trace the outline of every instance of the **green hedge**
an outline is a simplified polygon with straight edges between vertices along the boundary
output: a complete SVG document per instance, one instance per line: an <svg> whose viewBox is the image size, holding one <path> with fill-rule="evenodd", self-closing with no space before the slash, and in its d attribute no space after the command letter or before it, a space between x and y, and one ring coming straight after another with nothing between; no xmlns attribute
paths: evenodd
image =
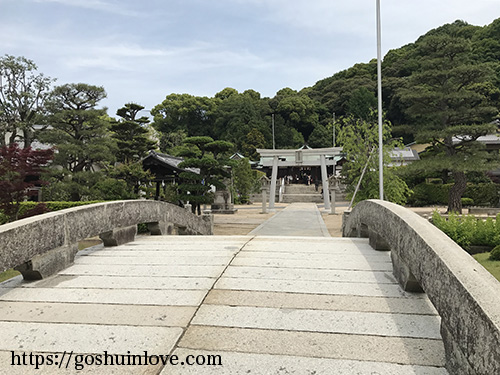
<svg viewBox="0 0 500 375"><path fill-rule="evenodd" d="M497 215L496 220L489 218L485 220L479 219L472 215L462 215L450 214L448 218L441 216L436 210L432 217L433 224L441 230L460 246L466 249L470 246L487 246L494 247L500 244L500 214Z"/></svg>
<svg viewBox="0 0 500 375"><path fill-rule="evenodd" d="M447 205L448 203L449 190L453 184L443 184L421 183L412 188L413 194L409 197L408 202L411 205L415 206L438 205ZM474 205L481 206L498 206L499 200L500 186L494 183L484 183L472 184L468 183L463 198L471 199ZM466 200L467 205L471 203L471 200Z"/></svg>

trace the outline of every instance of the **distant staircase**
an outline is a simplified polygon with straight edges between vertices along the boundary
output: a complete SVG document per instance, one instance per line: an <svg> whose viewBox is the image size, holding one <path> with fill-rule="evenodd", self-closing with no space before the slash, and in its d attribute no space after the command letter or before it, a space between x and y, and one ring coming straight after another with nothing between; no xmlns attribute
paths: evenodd
<svg viewBox="0 0 500 375"><path fill-rule="evenodd" d="M290 184L285 186L285 191L283 195L283 203L307 202L318 203L322 203L323 201L321 194L321 184L318 188L318 191L316 191L314 184L310 185L300 184Z"/></svg>

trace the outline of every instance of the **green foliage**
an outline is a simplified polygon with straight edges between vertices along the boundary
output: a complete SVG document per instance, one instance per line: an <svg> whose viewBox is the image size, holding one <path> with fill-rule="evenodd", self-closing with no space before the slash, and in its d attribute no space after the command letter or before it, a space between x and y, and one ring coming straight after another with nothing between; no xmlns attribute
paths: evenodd
<svg viewBox="0 0 500 375"><path fill-rule="evenodd" d="M216 109L216 101L212 98L202 97L198 97L187 94L171 94L166 97L164 101L153 108L150 113L154 116L153 126L159 133L167 133L180 131L184 131L191 136L213 135L214 131L214 119L213 115Z"/></svg>
<svg viewBox="0 0 500 375"><path fill-rule="evenodd" d="M232 170L234 181L234 185L236 194L235 201L236 199L241 203L248 203L250 194L260 191L260 185L258 171L252 170L248 159L244 158L245 159L238 160L233 167Z"/></svg>
<svg viewBox="0 0 500 375"><path fill-rule="evenodd" d="M127 194L123 196L129 196L135 198L139 198L139 193L145 185L149 184L153 177L150 171L145 171L142 166L142 163L138 162L134 163L130 163L120 164L113 167L108 170L108 176L112 178L117 180L121 180L126 183L127 189Z"/></svg>
<svg viewBox="0 0 500 375"><path fill-rule="evenodd" d="M441 230L459 245L464 248L467 248L471 243L474 228L475 229L477 220L472 216L466 216L460 219L460 216L453 213L449 215L448 219L444 218L436 211L433 213L432 220L433 224Z"/></svg>
<svg viewBox="0 0 500 375"><path fill-rule="evenodd" d="M494 261L500 261L500 245L497 245L491 252L489 258L489 260Z"/></svg>
<svg viewBox="0 0 500 375"><path fill-rule="evenodd" d="M249 157L254 152L253 148L263 147L265 143L265 139L271 139L271 122L268 116L271 111L269 104L269 99L262 99L259 93L252 90L248 90L242 93L230 88L227 88L215 95L217 109L215 112L215 138L228 141L235 145L235 147Z"/></svg>
<svg viewBox="0 0 500 375"><path fill-rule="evenodd" d="M349 116L340 119L341 129L338 139L349 162L344 164L341 174L347 186L348 197L352 198L355 188L358 183L366 166L365 174L361 181L360 188L355 198L355 203L365 199L379 198L379 186L378 159L375 155L378 147L378 132L377 127L367 121ZM385 167L390 161L389 151L400 145L397 141L392 140L388 140L390 133L390 124L384 123L384 138L386 142L384 146L384 189L385 199L398 204L405 204L408 197L411 191L403 180L398 176L396 168L389 168Z"/></svg>
<svg viewBox="0 0 500 375"><path fill-rule="evenodd" d="M474 200L471 198L463 197L461 198L462 204L462 206L470 206L474 205Z"/></svg>
<svg viewBox="0 0 500 375"><path fill-rule="evenodd" d="M451 172L455 182L450 191L447 210L461 212L461 198L466 188L466 179L465 172L492 170L500 163L497 153L487 153L484 145L476 141L480 136L495 132L495 126L490 123L498 112L494 99L500 92L491 85L494 74L491 64L479 63L472 58L472 44L468 34L462 32L464 24L456 23L426 36L417 45L414 52L419 56L419 66L407 80L401 81L401 88L397 91L407 117L417 125L416 138L418 142L431 144L432 151L411 167L416 170L428 172L433 171Z"/></svg>
<svg viewBox="0 0 500 375"><path fill-rule="evenodd" d="M315 127L308 140L308 145L313 148L317 148L332 147L332 133L328 131L326 127L320 124Z"/></svg>
<svg viewBox="0 0 500 375"><path fill-rule="evenodd" d="M258 160L260 156L256 150L260 148L265 148L265 138L263 134L256 128L252 128L246 135L242 142L241 151L246 155L252 160Z"/></svg>
<svg viewBox="0 0 500 375"><path fill-rule="evenodd" d="M453 184L441 184L421 183L412 188L413 193L409 198L408 203L415 206L436 205L448 205L449 192ZM469 205L476 205L497 206L499 199L500 188L497 184L491 183L484 183L472 184L468 183L462 199L468 199L465 201Z"/></svg>
<svg viewBox="0 0 500 375"><path fill-rule="evenodd" d="M22 57L17 57L6 55L0 58L0 147L6 145L6 136L9 135L8 140L8 144L12 144L21 140L25 147L29 147L34 139L35 133L34 125L40 124L40 116L44 109L45 104L51 84L54 80L45 76L41 73L36 74L37 66L33 61Z"/></svg>
<svg viewBox="0 0 500 375"><path fill-rule="evenodd" d="M43 196L45 200L62 201L83 201L106 200L111 200L134 199L138 197L137 192L134 187L128 186L126 181L110 177L101 172L84 171L68 175L64 173L54 173L50 180L50 184L43 188Z"/></svg>
<svg viewBox="0 0 500 375"><path fill-rule="evenodd" d="M349 99L347 103L347 109L348 113L353 115L356 118L364 119L365 120L369 120L373 110L377 109L377 99L374 93L365 87L361 87L354 91Z"/></svg>
<svg viewBox="0 0 500 375"><path fill-rule="evenodd" d="M479 219L471 215L463 216L452 213L446 218L442 216L435 210L432 217L433 224L440 229L453 240L466 250L470 246L497 246L500 242L500 214L496 216L496 221L489 217L485 220Z"/></svg>
<svg viewBox="0 0 500 375"><path fill-rule="evenodd" d="M448 201L449 192L450 184L443 184L439 185L427 183L421 183L412 188L413 193L411 195L408 200L408 203L415 206L438 205L447 205Z"/></svg>
<svg viewBox="0 0 500 375"><path fill-rule="evenodd" d="M500 262L491 260L489 259L490 253L480 253L472 255L476 261L477 261L487 270L499 281L500 281Z"/></svg>
<svg viewBox="0 0 500 375"><path fill-rule="evenodd" d="M122 180L118 180L111 178L106 178L99 181L92 187L91 192L92 199L104 200L109 201L116 200L129 199L133 199L137 197L132 192L128 187L126 182Z"/></svg>
<svg viewBox="0 0 500 375"><path fill-rule="evenodd" d="M133 103L129 103L117 110L117 115L121 117L121 120L111 122L112 137L116 140L118 149L116 154L118 162L127 163L137 161L146 156L147 152L155 147L155 142L149 138L149 131L147 127L149 119L144 116L137 119L138 113L145 107Z"/></svg>
<svg viewBox="0 0 500 375"><path fill-rule="evenodd" d="M39 139L43 142L55 145L57 152L54 159L55 164L59 165L70 174L85 171L92 171L95 166L105 168L109 163L114 162L117 149L115 140L110 137L110 123L106 113L106 109L97 109L98 102L106 97L106 93L102 87L95 86L82 84L68 84L56 87L52 92L50 100L47 105L49 112L48 120L52 127L39 134Z"/></svg>
<svg viewBox="0 0 500 375"><path fill-rule="evenodd" d="M200 214L199 205L212 203L214 198L211 186L221 189L226 188L222 179L230 177L226 167L228 163L227 155L232 146L229 142L214 141L211 137L203 136L198 136L194 137L189 137L185 139L186 158L178 166L186 170L178 175L182 179L178 187L179 191L179 198L184 201L188 201L198 206L198 212ZM193 213L195 207L193 204Z"/></svg>

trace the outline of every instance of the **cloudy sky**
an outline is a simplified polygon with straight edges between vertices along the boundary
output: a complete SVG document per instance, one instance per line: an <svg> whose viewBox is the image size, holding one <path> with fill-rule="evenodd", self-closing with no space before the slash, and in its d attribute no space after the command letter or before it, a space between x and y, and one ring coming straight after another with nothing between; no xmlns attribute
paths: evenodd
<svg viewBox="0 0 500 375"><path fill-rule="evenodd" d="M160 102L170 93L186 93L202 96L212 96L227 86L239 90L254 89L264 96L273 97L280 88L289 87L299 90L359 62L367 62L376 56L376 0L0 0L0 55L24 56L34 61L44 74L57 79L56 84L81 82L104 86L109 97L101 103L108 107L110 116L126 102L137 102L149 109ZM382 0L382 53L414 41L428 30L459 19L475 25L485 25L500 17L500 0Z"/></svg>

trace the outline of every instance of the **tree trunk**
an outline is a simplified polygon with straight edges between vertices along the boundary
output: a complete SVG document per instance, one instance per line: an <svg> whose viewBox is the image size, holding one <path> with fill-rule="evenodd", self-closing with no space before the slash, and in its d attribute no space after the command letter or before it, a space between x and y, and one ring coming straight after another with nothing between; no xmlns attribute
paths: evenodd
<svg viewBox="0 0 500 375"><path fill-rule="evenodd" d="M9 139L9 144L13 144L16 143L17 131L17 129L13 129Z"/></svg>
<svg viewBox="0 0 500 375"><path fill-rule="evenodd" d="M25 129L23 129L23 136L24 144L23 148L26 148L31 147L32 142L33 142L32 136L31 129L27 128Z"/></svg>
<svg viewBox="0 0 500 375"><path fill-rule="evenodd" d="M447 213L455 212L461 214L462 212L462 204L461 200L462 196L466 189L466 177L464 172L453 172L453 176L455 180L455 184L451 188L449 194L449 200Z"/></svg>

